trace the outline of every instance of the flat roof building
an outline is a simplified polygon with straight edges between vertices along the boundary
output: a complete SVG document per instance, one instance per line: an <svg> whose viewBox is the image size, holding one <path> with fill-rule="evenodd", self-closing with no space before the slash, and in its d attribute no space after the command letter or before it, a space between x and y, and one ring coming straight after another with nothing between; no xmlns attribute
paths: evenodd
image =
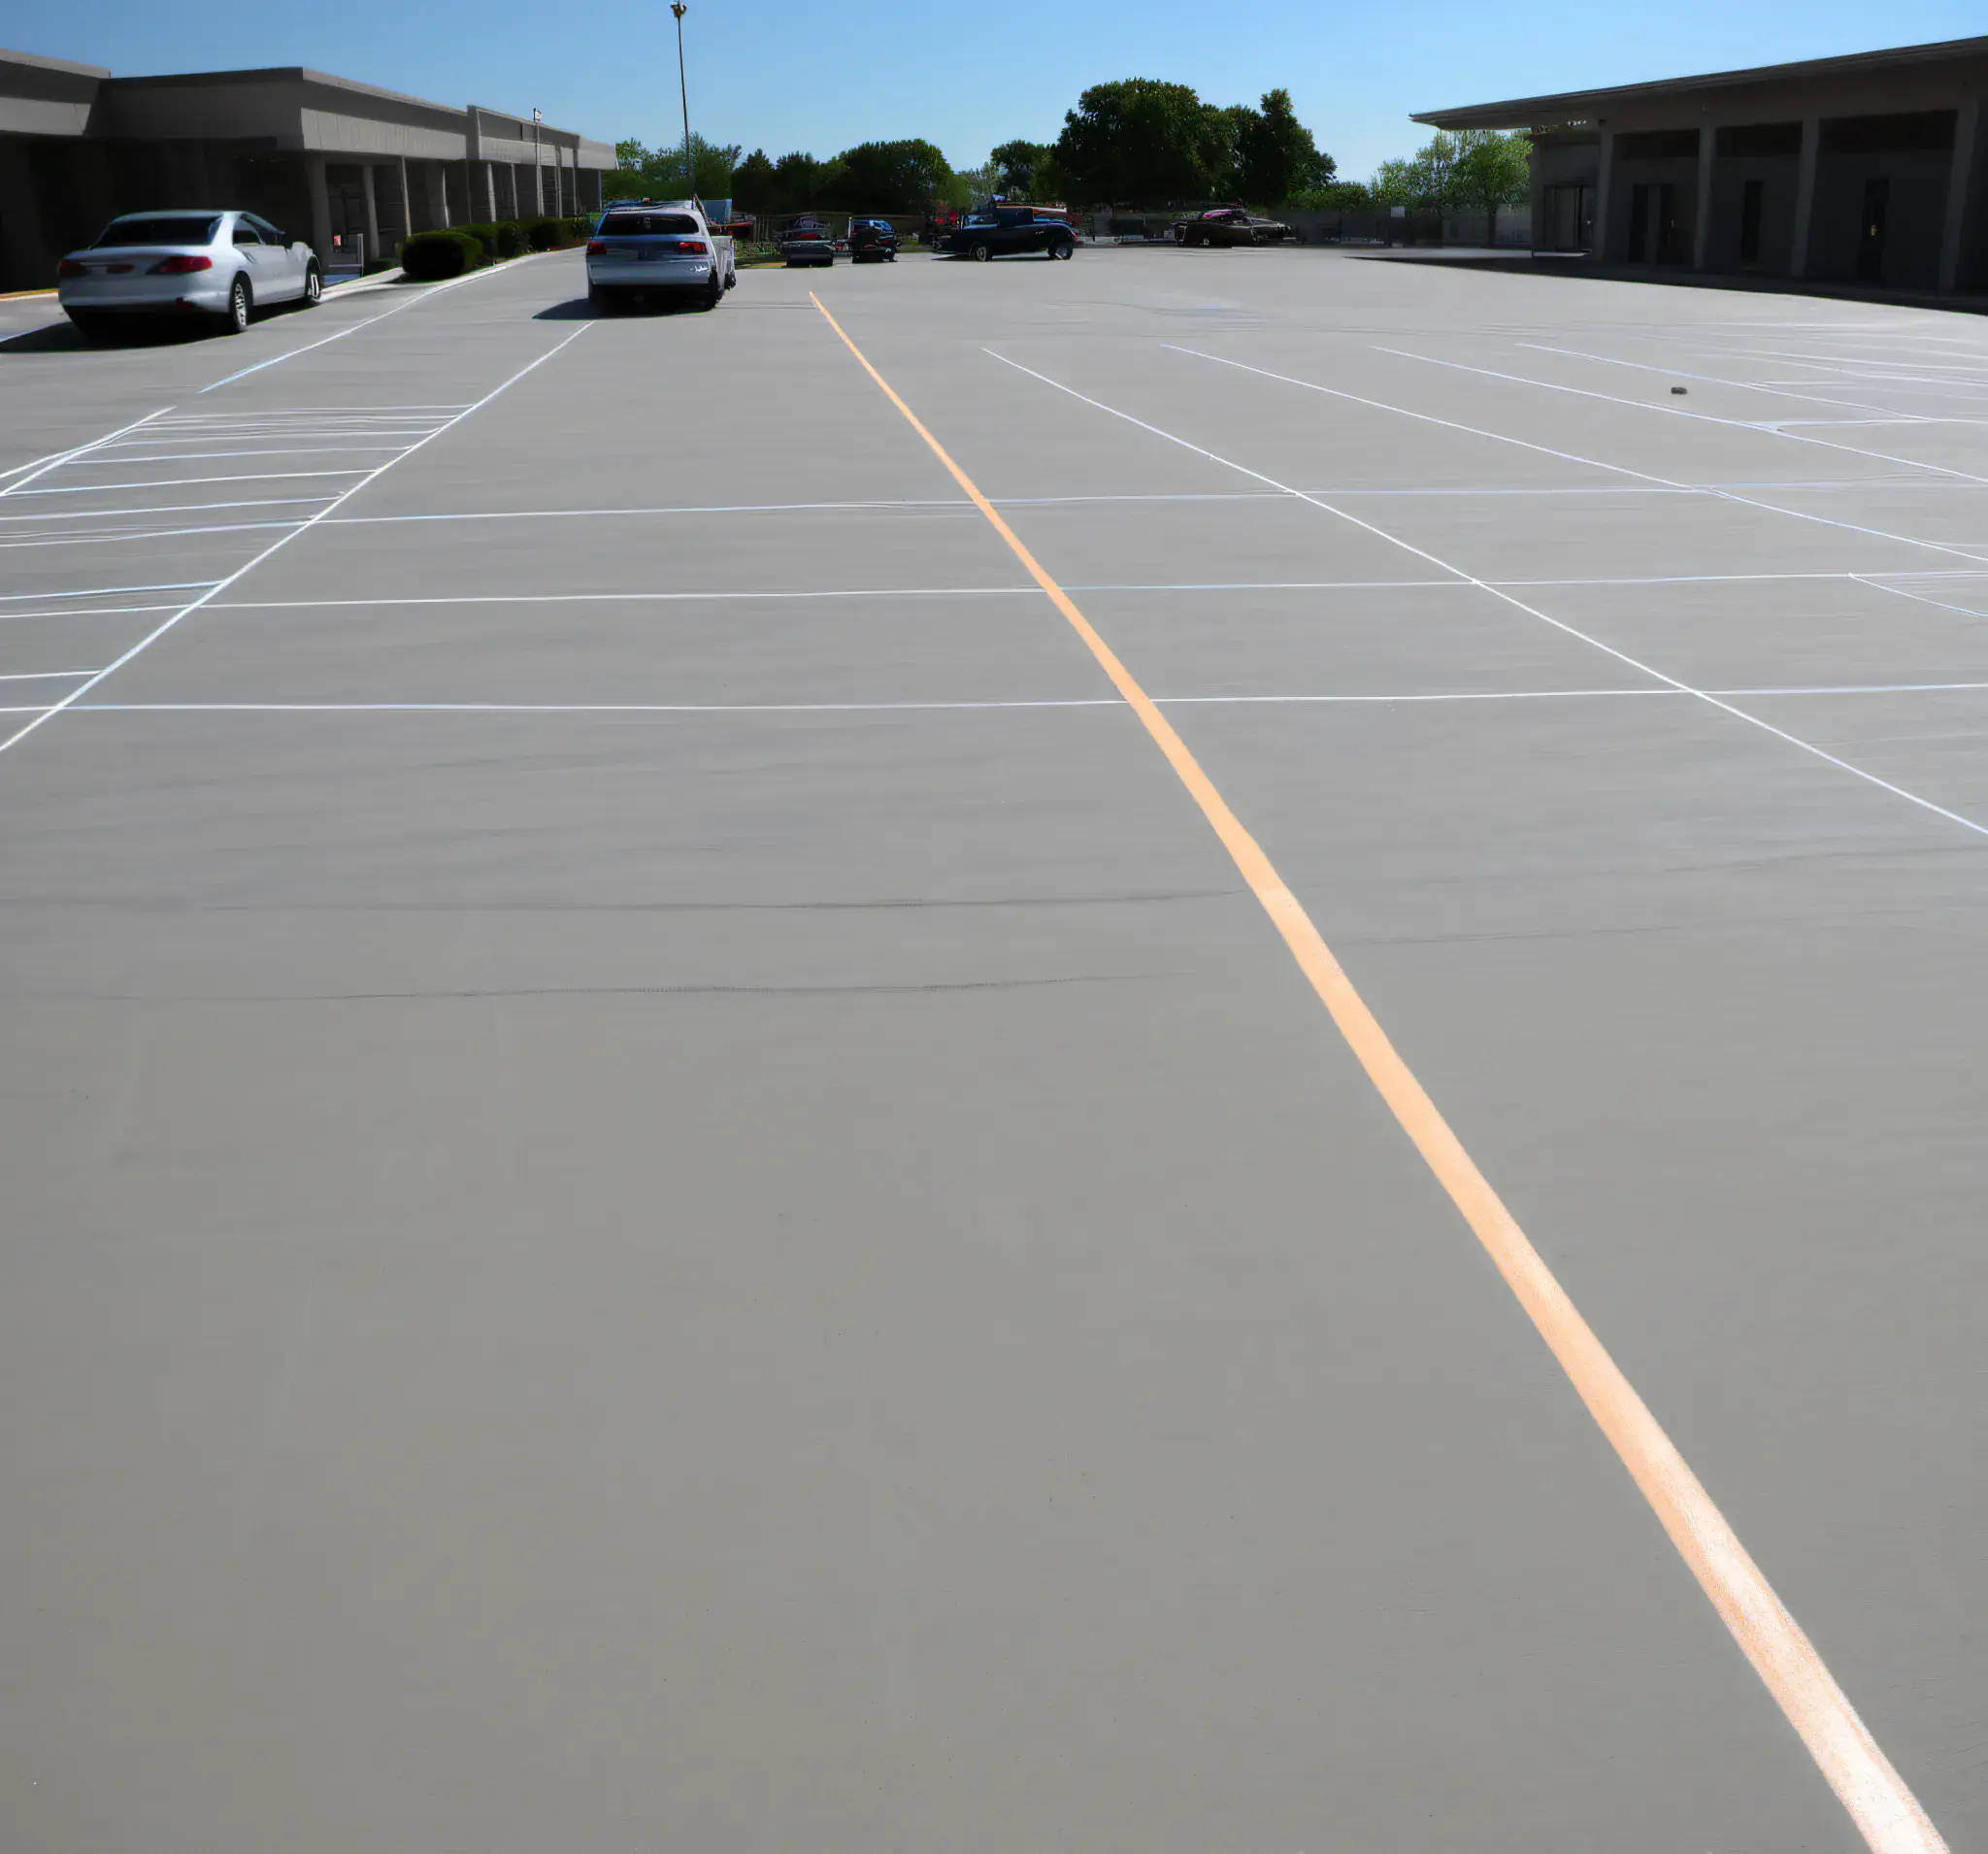
<svg viewBox="0 0 1988 1854"><path fill-rule="evenodd" d="M600 205L603 175L617 165L613 147L527 117L476 105L460 108L433 103L301 67L121 79L96 67L0 50L0 291L50 284L58 255L89 240L116 213L176 206L241 207L306 237L328 263L335 241L363 237L366 256L387 256L407 233L468 221L581 213Z"/></svg>
<svg viewBox="0 0 1988 1854"><path fill-rule="evenodd" d="M1534 236L1539 248L1590 252L1600 261L1868 283L1891 288L1976 292L1988 287L1988 238L1984 238L1981 98L1988 85L1988 38L1974 38L1751 69L1427 112L1412 119L1444 129L1521 128L1532 132Z"/></svg>

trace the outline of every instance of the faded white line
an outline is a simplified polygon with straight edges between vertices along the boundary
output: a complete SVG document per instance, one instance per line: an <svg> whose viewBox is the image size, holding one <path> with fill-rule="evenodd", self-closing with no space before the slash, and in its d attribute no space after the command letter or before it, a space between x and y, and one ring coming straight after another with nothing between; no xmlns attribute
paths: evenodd
<svg viewBox="0 0 1988 1854"><path fill-rule="evenodd" d="M194 581L85 588L56 592L50 591L0 594L0 602L63 600L115 595L122 593L139 593L177 590L191 590L215 585L218 581Z"/></svg>
<svg viewBox="0 0 1988 1854"><path fill-rule="evenodd" d="M28 496L101 494L132 489L189 486L221 482L294 480L357 476L367 474L361 466L327 470L303 470L239 474L75 485L23 491Z"/></svg>
<svg viewBox="0 0 1988 1854"><path fill-rule="evenodd" d="M30 468L15 481L0 489L0 498L21 493L28 483L52 471L118 441L128 432L140 429L173 409L168 406L90 442L51 455Z"/></svg>
<svg viewBox="0 0 1988 1854"><path fill-rule="evenodd" d="M1280 489L1486 591L1490 595L1653 679L1688 694L1854 777L1979 836L1988 837L1988 827L1865 770L1705 690L1694 686L1553 616L1439 557L1337 506L1291 489L1266 475L1117 410L989 349L990 355L1058 390L1216 463Z"/></svg>
<svg viewBox="0 0 1988 1854"><path fill-rule="evenodd" d="M198 390L204 394L334 342L402 313L434 296L480 278L495 275L517 264L555 253L534 253L465 274L461 277L435 284L414 295L410 300L323 338L240 370Z"/></svg>
<svg viewBox="0 0 1988 1854"><path fill-rule="evenodd" d="M1161 344L1169 349L1319 393L1374 408L1401 416L1648 481L1679 486L1672 480L1615 463L1588 457L1433 414L1404 408L1225 357L1171 344ZM1960 547L1787 508L1726 490L1711 492L1719 499L1802 521L1935 551L1988 566L1988 558ZM1665 411L1639 402L1459 363L1385 348L1379 351L1524 384L1648 410ZM1796 439L1800 442L1827 442Z"/></svg>
<svg viewBox="0 0 1988 1854"><path fill-rule="evenodd" d="M233 584L323 518L340 502L333 502L299 523L224 579L209 586L198 598L183 606L58 704L0 742L0 754L14 747L143 652L194 612L208 605L216 593ZM447 432L559 352L594 325L586 322L531 361L470 407L370 472L344 492L339 501L355 494L386 471Z"/></svg>
<svg viewBox="0 0 1988 1854"><path fill-rule="evenodd" d="M298 497L247 499L176 505L153 505L110 509L98 509L68 512L42 511L0 516L0 524L115 519L153 513L179 514L241 509L298 505L334 499L331 492L321 495Z"/></svg>
<svg viewBox="0 0 1988 1854"><path fill-rule="evenodd" d="M1543 390L1574 395L1665 415L1702 418L1707 415L1675 412L1672 408L1577 387L1411 352L1376 346L1376 350L1427 364L1478 375ZM1967 472L1841 444L1791 431L1779 431L1768 434L1784 437L1787 441L1807 444L1879 461L1903 465L1971 481L1988 480ZM1952 553L1960 553L1964 550L1917 539L1795 511L1783 510L1730 491L1721 491L1727 499L1746 506L1769 509L1796 519L1810 521ZM1619 465L1604 464L1599 467L1618 470L1652 480L1667 481L1648 473L1629 470ZM1759 429L1743 422L1720 419L1709 421L1740 428ZM1548 447L1528 446L1557 455L1567 456L1573 453L1551 451ZM1475 429L1446 420L1437 420L1462 430ZM1486 436L1499 437L1503 434L1478 433ZM1221 358L1204 354L1202 358L1216 359ZM1225 362L1240 367L1244 363ZM1506 439L1510 444L1524 441ZM1388 408L1399 413L1404 409ZM1267 370L1245 369L1260 372Z"/></svg>

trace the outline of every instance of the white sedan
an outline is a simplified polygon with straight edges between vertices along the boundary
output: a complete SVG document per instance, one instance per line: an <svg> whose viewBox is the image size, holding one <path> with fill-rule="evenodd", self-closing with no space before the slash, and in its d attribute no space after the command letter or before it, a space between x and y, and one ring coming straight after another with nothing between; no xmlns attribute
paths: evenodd
<svg viewBox="0 0 1988 1854"><path fill-rule="evenodd" d="M115 218L91 244L61 258L57 271L58 301L74 324L85 334L100 334L116 321L136 315L202 315L215 318L228 333L244 332L255 309L288 300L314 307L322 293L321 270L313 248L252 214L237 211L177 210L133 214Z"/></svg>

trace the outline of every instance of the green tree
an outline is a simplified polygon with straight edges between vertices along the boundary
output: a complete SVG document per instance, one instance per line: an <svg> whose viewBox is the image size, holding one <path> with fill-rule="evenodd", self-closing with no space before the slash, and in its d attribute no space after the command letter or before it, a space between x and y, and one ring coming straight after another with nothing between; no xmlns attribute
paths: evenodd
<svg viewBox="0 0 1988 1854"><path fill-rule="evenodd" d="M1458 204L1484 209L1489 218L1488 236L1495 242L1498 213L1504 206L1520 204L1530 198L1530 139L1524 131L1466 130L1456 137L1459 146L1450 174L1451 191Z"/></svg>
<svg viewBox="0 0 1988 1854"><path fill-rule="evenodd" d="M995 148L989 156L988 165L994 172L994 184L987 189L989 193L998 191L1016 199L1038 198L1037 176L1052 165L1053 149L1049 145L1014 140Z"/></svg>
<svg viewBox="0 0 1988 1854"><path fill-rule="evenodd" d="M1269 206L1281 204L1302 192L1326 186L1336 177L1336 162L1317 149L1312 133L1298 120L1288 90L1279 87L1262 95L1260 110L1240 112L1237 143L1238 172L1237 191L1251 202Z"/></svg>
<svg viewBox="0 0 1988 1854"><path fill-rule="evenodd" d="M1221 111L1204 104L1190 86L1144 79L1131 79L1088 87L1069 113L1054 150L1056 161L1086 205L1118 202L1155 203L1207 196L1228 166L1234 129Z"/></svg>
<svg viewBox="0 0 1988 1854"><path fill-rule="evenodd" d="M733 198L740 210L755 213L768 213L778 209L773 207L775 166L762 149L756 149L742 160L732 174Z"/></svg>
<svg viewBox="0 0 1988 1854"><path fill-rule="evenodd" d="M944 205L962 208L974 206L999 193L1011 198L1025 197L1023 189L1011 182L991 154L987 161L973 169L956 171L944 195Z"/></svg>
<svg viewBox="0 0 1988 1854"><path fill-rule="evenodd" d="M1294 208L1312 210L1342 211L1367 208L1376 203L1376 196L1367 182L1342 181L1335 179L1320 186L1298 190L1287 203Z"/></svg>
<svg viewBox="0 0 1988 1854"><path fill-rule="evenodd" d="M1375 199L1383 203L1415 205L1440 211L1470 207L1487 211L1494 234L1498 209L1524 201L1530 188L1530 142L1524 131L1469 130L1453 133L1439 131L1413 156L1380 163L1371 183Z"/></svg>
<svg viewBox="0 0 1988 1854"><path fill-rule="evenodd" d="M880 212L911 213L928 211L943 195L953 174L940 149L919 138L867 143L844 151L837 159L848 196L839 204Z"/></svg>
<svg viewBox="0 0 1988 1854"><path fill-rule="evenodd" d="M681 196L685 189L684 149L680 141L651 149L633 138L616 142L617 170L605 181L608 196ZM694 180L691 190L700 197L722 198L730 192L733 172L740 162L742 150L738 145L715 145L694 130L689 141Z"/></svg>

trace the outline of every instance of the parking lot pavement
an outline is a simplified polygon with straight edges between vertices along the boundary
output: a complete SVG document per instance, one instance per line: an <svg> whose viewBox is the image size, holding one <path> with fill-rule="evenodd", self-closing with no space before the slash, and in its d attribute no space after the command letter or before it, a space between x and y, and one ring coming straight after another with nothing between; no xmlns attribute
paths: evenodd
<svg viewBox="0 0 1988 1854"><path fill-rule="evenodd" d="M1077 262L749 273L718 313L592 316L572 257L261 324L248 340L94 349L0 343L0 393L21 412L0 480L1 1451L12 1682L0 1697L0 1757L18 1840L39 1854L543 1845L1621 1850L1973 1846L1988 1830L1968 1619L1984 1598L1977 1064L1988 770L1982 335L1938 314L1266 251L1083 251Z"/></svg>

